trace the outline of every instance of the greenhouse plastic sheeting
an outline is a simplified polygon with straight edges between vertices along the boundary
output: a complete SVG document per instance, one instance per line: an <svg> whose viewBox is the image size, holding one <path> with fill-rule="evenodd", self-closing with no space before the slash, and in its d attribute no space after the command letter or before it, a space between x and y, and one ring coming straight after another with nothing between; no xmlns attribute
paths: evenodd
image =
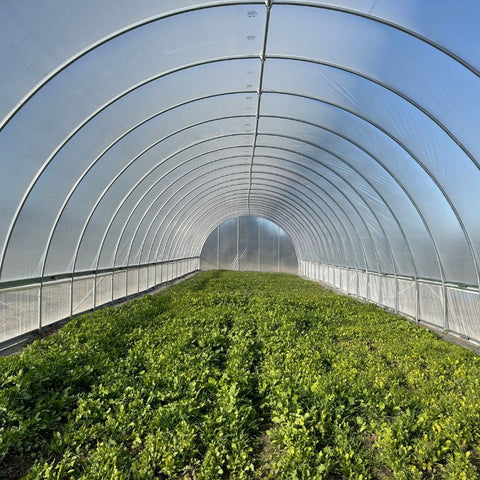
<svg viewBox="0 0 480 480"><path fill-rule="evenodd" d="M252 271L298 273L297 259L293 243L287 234L279 227L266 219L251 217L238 217L220 224L210 235L203 246L200 258L200 265L203 270L216 269L230 269L242 271Z"/></svg>
<svg viewBox="0 0 480 480"><path fill-rule="evenodd" d="M274 223L291 239L300 274L479 342L480 338L479 300L480 256L480 139L478 132L480 106L479 3L472 0L423 2L416 0L273 0L245 2L229 0L111 0L75 2L27 0L0 4L0 167L0 306L2 341L91 308L138 293L198 269L204 244L217 227L238 217L259 217ZM222 268L253 269L255 241L241 246L245 257L222 261Z"/></svg>

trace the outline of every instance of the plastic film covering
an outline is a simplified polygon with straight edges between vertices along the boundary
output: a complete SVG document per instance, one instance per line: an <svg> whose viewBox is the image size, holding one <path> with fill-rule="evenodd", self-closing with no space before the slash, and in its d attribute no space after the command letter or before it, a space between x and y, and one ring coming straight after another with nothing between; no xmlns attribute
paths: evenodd
<svg viewBox="0 0 480 480"><path fill-rule="evenodd" d="M232 269L230 270L298 273L298 268L297 258L293 244L289 236L277 225L265 219L256 217L237 217L221 224L209 235L203 247L200 258L201 268L205 270L214 269Z"/></svg>
<svg viewBox="0 0 480 480"><path fill-rule="evenodd" d="M347 281L348 289L345 291L350 294L356 296L358 295L358 276L356 271L352 270L348 270L348 283Z"/></svg>
<svg viewBox="0 0 480 480"><path fill-rule="evenodd" d="M138 269L127 270L127 295L130 295L137 294L139 290L139 274Z"/></svg>
<svg viewBox="0 0 480 480"><path fill-rule="evenodd" d="M164 275L163 270L164 272L163 265L161 264L157 264L155 267L155 275L156 281L160 284L164 281L162 275Z"/></svg>
<svg viewBox="0 0 480 480"><path fill-rule="evenodd" d="M382 294L381 289L381 280L379 276L372 274L368 274L367 280L368 284L368 299L375 303L381 303L382 298L381 295Z"/></svg>
<svg viewBox="0 0 480 480"><path fill-rule="evenodd" d="M393 277L382 276L380 279L380 283L381 283L380 287L382 294L382 300L380 303L394 310L397 310L397 296L398 298L397 289L397 280Z"/></svg>
<svg viewBox="0 0 480 480"><path fill-rule="evenodd" d="M108 303L112 301L112 273L108 273L106 274L101 274L96 276L96 284L95 307L103 305Z"/></svg>
<svg viewBox="0 0 480 480"><path fill-rule="evenodd" d="M42 286L41 295L41 323L43 327L69 317L72 312L72 283L70 279L65 281L53 282Z"/></svg>
<svg viewBox="0 0 480 480"><path fill-rule="evenodd" d="M448 329L457 332L466 337L472 337L477 338L479 329L478 324L478 320L480 317L480 300L479 295L475 292L462 290L455 288L447 288L448 322Z"/></svg>
<svg viewBox="0 0 480 480"><path fill-rule="evenodd" d="M113 273L113 300L114 300L127 296L127 271L123 270L121 271L117 271Z"/></svg>
<svg viewBox="0 0 480 480"><path fill-rule="evenodd" d="M480 138L477 133L480 108L479 3L468 0L425 2L414 0L276 0L244 2L223 0L111 0L75 2L27 0L0 4L0 64L3 70L0 91L0 311L5 339L172 280L201 267L298 272L303 275L471 339L480 340L479 302L480 254Z"/></svg>
<svg viewBox="0 0 480 480"><path fill-rule="evenodd" d="M50 280L42 284L0 290L0 348L4 345L9 345L14 338L43 328L47 326L120 299L130 295L135 295L153 288L162 283L162 264L156 264L130 269L64 279L57 281ZM198 269L198 259L192 258L169 262L170 268L170 281ZM163 269L167 268L167 264L163 264ZM41 298L41 312L39 310ZM159 278L154 278L157 273Z"/></svg>
<svg viewBox="0 0 480 480"><path fill-rule="evenodd" d="M398 290L397 294L398 298L398 307L399 311L409 316L417 319L417 283L410 280L404 279L397 279L398 286Z"/></svg>
<svg viewBox="0 0 480 480"><path fill-rule="evenodd" d="M443 326L444 308L444 301L443 288L441 285L419 282L418 286L419 290L419 319L438 326Z"/></svg>
<svg viewBox="0 0 480 480"><path fill-rule="evenodd" d="M155 265L149 265L147 268L147 288L151 288L156 285L156 280L155 276L156 274ZM188 268L187 269L187 273L188 272L192 271Z"/></svg>
<svg viewBox="0 0 480 480"><path fill-rule="evenodd" d="M73 279L72 311L72 314L77 314L94 308L95 277L91 276L89 277L84 277Z"/></svg>
<svg viewBox="0 0 480 480"><path fill-rule="evenodd" d="M357 293L360 298L363 298L368 299L369 294L368 289L368 274L367 272L359 271L358 274L358 284Z"/></svg>
<svg viewBox="0 0 480 480"><path fill-rule="evenodd" d="M38 327L38 318L40 285L35 285L24 288L0 291L0 343L14 337L33 331Z"/></svg>

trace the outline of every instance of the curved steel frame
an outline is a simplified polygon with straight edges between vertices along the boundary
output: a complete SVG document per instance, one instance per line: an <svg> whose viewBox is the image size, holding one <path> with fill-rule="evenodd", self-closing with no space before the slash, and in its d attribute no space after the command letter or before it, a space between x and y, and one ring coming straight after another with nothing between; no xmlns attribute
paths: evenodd
<svg viewBox="0 0 480 480"><path fill-rule="evenodd" d="M163 193L162 191L151 203L150 206L147 207L144 215L149 211L147 210L151 210L158 199ZM182 175L182 176L174 180L174 182L170 183L168 187L166 188L168 188L175 183L181 178L186 175ZM135 230L134 234L135 236L137 232L141 222L141 220L140 220L136 229ZM179 191L183 187L180 187L174 195ZM167 204L171 197L169 197L166 202L167 202ZM163 213L163 208L161 211L162 215ZM152 220L151 224L153 224L154 220ZM133 211L133 209L131 213L132 215ZM197 168L201 168L201 165L200 167ZM131 214L129 217L130 218Z"/></svg>
<svg viewBox="0 0 480 480"><path fill-rule="evenodd" d="M231 201L231 196L229 192L225 192L225 194L216 195L220 198L225 197L226 201L221 203L223 206L228 205L233 207L234 213L227 213L223 216L214 214L219 212L217 203L208 206L204 203L195 207L195 211L200 212L200 216L195 217L192 215L188 222L189 224L203 218L215 218L215 221L209 226L208 230L213 229L211 225L217 226L229 219L239 216L248 216L248 212L246 208L244 213L238 211L238 202L236 201ZM282 224L288 227L295 224L290 223L290 218L280 211L274 211L270 216L277 225L281 226ZM264 208L270 208L278 203L273 201L268 197L262 198L260 203L254 205L260 205ZM299 232L294 230L296 237L298 233L300 241L296 244L306 247L304 242L309 237L303 236L303 232ZM199 255L204 242L201 241L199 236L195 246ZM288 206L291 204L282 197L280 197L280 202ZM245 197L245 192L243 188L243 193L234 193L233 199L236 196ZM171 234L174 237L178 235L179 231L172 231ZM190 226L185 222L182 227L185 228Z"/></svg>
<svg viewBox="0 0 480 480"><path fill-rule="evenodd" d="M295 196L296 200L295 202L287 195L284 200L292 201L296 208L294 210L296 215L304 217L305 225L308 229L313 228L314 230L312 238L320 239L320 240L323 245L323 241L319 231L316 230L316 224L311 220L316 218L323 225L323 220L317 216L316 216L308 202ZM288 233L293 237L295 237L300 234L301 230L293 228L292 229L288 228L283 224L278 224ZM166 231L168 230L174 233L184 231L186 228L188 221L187 219L181 228L169 228L174 219L172 219L167 227ZM195 202L196 207L195 212L198 210L202 211L205 207L205 203L198 203L198 197L193 197L186 205ZM162 237L156 250L155 258L158 258L158 252L162 245L162 239L166 244L167 240L163 237ZM162 224L157 227L152 243L152 249L158 234ZM196 218L193 212L189 217L193 222ZM304 249L312 242L304 241ZM283 191L288 193L288 191L282 188L277 188L278 191ZM299 205L305 205L305 209L299 209ZM311 210L311 216L306 212ZM180 213L176 212L174 218ZM301 192L303 196L306 196L304 192ZM207 187L205 185L201 185L201 187ZM333 223L332 225L335 230L335 227ZM329 220L328 216L325 218ZM206 189L202 188L202 191ZM301 248L300 244L298 248ZM326 249L325 245L323 249Z"/></svg>
<svg viewBox="0 0 480 480"><path fill-rule="evenodd" d="M218 207L216 204L205 206L204 202L201 214L202 219L211 218L215 217L215 221L213 221L205 231L202 236L195 236L195 249L198 257L199 256L205 240L208 235L206 232L214 229L228 219L234 218L237 216L247 216L246 210L244 215L237 211L233 213L226 213L225 215L216 217L213 212L218 211ZM274 211L270 216L276 224L280 226L283 224L290 229L294 226L290 218L281 211ZM304 249L306 244L305 241L308 241L308 237L304 235L304 232L293 230L296 236L292 238L294 245L298 245ZM276 204L272 202L267 198L262 198L260 202L256 203L257 209L260 205L262 212L264 208L270 208ZM219 199L225 197L226 201L221 204L238 208L238 203L231 201L230 196L227 191L225 194L218 195ZM235 193L233 197L238 196L244 197L244 193ZM174 238L179 232L171 232ZM189 223L196 221L193 217L189 221ZM200 211L202 209L197 205L196 210ZM187 227L187 224L181 227ZM187 228L191 228L190 224ZM283 198L281 201L285 201Z"/></svg>
<svg viewBox="0 0 480 480"><path fill-rule="evenodd" d="M182 198L176 202L164 216L160 225L158 226L151 243L148 252L148 258L150 258L154 241L161 226L164 221L176 207L189 196L193 194L193 190L189 189L186 194L185 192ZM140 258L143 258L143 250L146 244L147 238L149 235L153 225L158 216L156 214L148 226L143 241L141 242L142 248L140 252ZM208 184L215 181L216 192L224 184L228 182L226 181L218 182L218 179L214 179L204 182L196 188L203 188L203 190L209 188ZM174 202L174 197L184 192L183 186L181 186L176 188L175 192L167 200L162 208L165 208L170 201ZM150 204L149 211L154 204L163 193L163 192ZM197 195L193 197L197 203L199 201L200 195ZM131 245L133 245L134 236L136 236L139 228L137 228L132 239ZM226 179L228 176L234 174L228 174L221 177ZM284 228L291 237L291 231L290 233ZM130 259L130 251L128 257Z"/></svg>
<svg viewBox="0 0 480 480"><path fill-rule="evenodd" d="M149 173L148 173L138 181L137 184L138 185ZM152 169L148 172L150 172L157 168L158 167L152 167ZM126 197L122 201L122 205L125 202L127 197ZM202 143L209 140L202 140L202 142L198 142L198 143ZM130 192L132 192L135 187L133 187ZM176 154L179 152L175 152L172 156ZM237 147L242 148L242 146L240 145ZM190 148L191 145L187 147L185 148ZM171 157L168 157L165 161ZM227 148L231 148L233 147L229 147ZM189 161L192 159L187 160ZM126 195L128 196L130 194ZM102 244L103 246L103 241ZM235 135L237 135L236 133ZM241 135L243 135L242 133ZM232 136L234 136L233 134ZM165 176L164 174L163 176ZM120 208L120 205L119 206Z"/></svg>
<svg viewBox="0 0 480 480"><path fill-rule="evenodd" d="M210 197L206 201L201 203L199 201L200 198L204 198L203 192L207 189L207 195L209 194L215 196L217 189L213 193L208 190L208 183L206 183L201 185L198 187L202 189L201 193L188 200L187 206L188 205L193 202L195 202L195 212L199 210L201 211L205 211L207 201L210 201ZM304 217L305 224L307 227L307 229L312 229L316 231L310 232L314 235L310 238L322 238L317 236L319 232L315 230L317 229L315 223L311 223L312 217L309 216L306 211L302 210L298 210L298 206L296 212L300 216ZM293 237L299 236L302 232L299 230L289 226L289 221L285 225L283 222L280 226L288 233ZM149 256L151 257L151 254L155 240L161 227L161 223L157 228L151 244ZM311 242L307 241L308 236L303 239L303 244L299 244L297 248L306 248L309 243ZM160 241L160 243L156 249L155 257L153 258L158 258L158 252L162 246ZM311 210L310 206L301 199L300 204L306 204L307 210ZM190 216L194 222L196 219L195 214L193 212ZM183 226L178 231L182 230L183 232L186 227L187 222L185 222ZM289 204L287 197L283 200ZM221 190L229 186L225 186L218 189ZM174 218L178 215L177 211ZM323 222L320 218L320 223L324 223ZM221 183L228 183L226 181ZM185 197L191 193L189 192ZM169 224L174 220L172 219ZM313 211L311 215L314 215ZM216 207L214 205L212 208ZM171 231L175 229L170 229ZM297 202L293 202L294 204ZM203 246L202 244L200 248Z"/></svg>

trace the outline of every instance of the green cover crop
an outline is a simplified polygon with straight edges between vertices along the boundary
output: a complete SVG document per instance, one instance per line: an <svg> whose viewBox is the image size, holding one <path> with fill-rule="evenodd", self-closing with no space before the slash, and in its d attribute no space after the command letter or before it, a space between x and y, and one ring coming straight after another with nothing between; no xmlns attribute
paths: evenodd
<svg viewBox="0 0 480 480"><path fill-rule="evenodd" d="M314 283L290 275L225 272L205 272L156 296L147 296L118 308L106 308L75 319L50 338L32 343L21 355L0 359L0 478L91 479L364 479L480 479L480 360L474 353L439 339L436 335L384 310L331 292Z"/></svg>

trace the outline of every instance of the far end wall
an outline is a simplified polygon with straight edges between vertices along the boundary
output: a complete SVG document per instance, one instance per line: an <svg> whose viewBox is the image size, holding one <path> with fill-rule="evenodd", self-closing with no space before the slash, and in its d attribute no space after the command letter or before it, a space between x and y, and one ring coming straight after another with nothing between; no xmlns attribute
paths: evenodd
<svg viewBox="0 0 480 480"><path fill-rule="evenodd" d="M247 217L243 216L229 220L218 227L210 234L202 249L200 266L202 270L219 269L227 269L244 271L248 270L252 271L298 273L298 266L297 257L290 237L277 225L265 219L257 217Z"/></svg>

